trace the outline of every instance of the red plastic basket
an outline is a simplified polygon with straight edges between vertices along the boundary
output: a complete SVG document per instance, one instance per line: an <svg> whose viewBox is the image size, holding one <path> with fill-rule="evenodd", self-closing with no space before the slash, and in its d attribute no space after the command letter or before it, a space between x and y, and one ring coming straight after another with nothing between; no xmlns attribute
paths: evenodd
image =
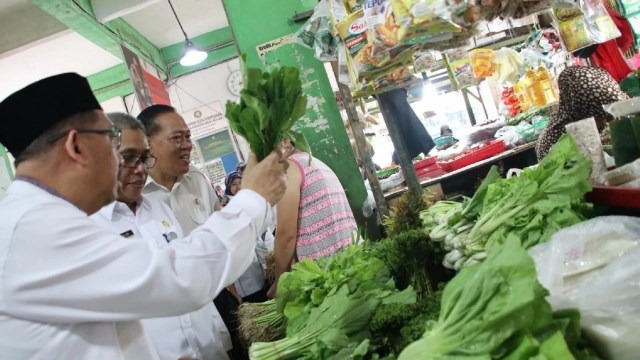
<svg viewBox="0 0 640 360"><path fill-rule="evenodd" d="M594 186L591 192L586 194L586 200L594 204L611 207L635 209L640 209L640 189L598 186Z"/></svg>
<svg viewBox="0 0 640 360"><path fill-rule="evenodd" d="M473 148L468 152L450 161L438 162L438 165L445 171L449 172L457 170L493 156L505 151L505 144L503 140L495 140Z"/></svg>
<svg viewBox="0 0 640 360"><path fill-rule="evenodd" d="M436 168L422 169L416 172L417 177L421 180L430 179L438 177L446 174L446 172L436 165Z"/></svg>
<svg viewBox="0 0 640 360"><path fill-rule="evenodd" d="M426 168L435 164L436 164L437 158L436 156L432 156L434 157L429 157L417 162L413 164L415 170L417 171L421 169Z"/></svg>

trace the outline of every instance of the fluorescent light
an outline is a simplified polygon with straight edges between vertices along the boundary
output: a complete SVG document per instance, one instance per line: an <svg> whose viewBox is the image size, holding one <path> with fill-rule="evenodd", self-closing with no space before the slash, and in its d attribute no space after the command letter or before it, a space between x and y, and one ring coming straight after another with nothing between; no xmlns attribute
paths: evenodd
<svg viewBox="0 0 640 360"><path fill-rule="evenodd" d="M180 63L183 66L192 66L198 64L202 62L206 59L208 54L206 52L199 49L190 41L186 42L185 52L184 56L181 58Z"/></svg>

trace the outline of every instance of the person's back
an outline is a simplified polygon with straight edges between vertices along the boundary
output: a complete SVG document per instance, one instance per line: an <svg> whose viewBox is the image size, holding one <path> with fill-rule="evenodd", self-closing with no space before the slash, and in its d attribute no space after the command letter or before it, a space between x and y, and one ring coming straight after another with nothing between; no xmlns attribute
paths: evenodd
<svg viewBox="0 0 640 360"><path fill-rule="evenodd" d="M287 158L297 164L301 172L302 177L298 218L298 226L296 246L296 254L299 259L309 258L314 259L331 254L349 245L357 234L357 226L343 188L336 175L326 164L314 157L309 165L309 154L302 152L296 152Z"/></svg>

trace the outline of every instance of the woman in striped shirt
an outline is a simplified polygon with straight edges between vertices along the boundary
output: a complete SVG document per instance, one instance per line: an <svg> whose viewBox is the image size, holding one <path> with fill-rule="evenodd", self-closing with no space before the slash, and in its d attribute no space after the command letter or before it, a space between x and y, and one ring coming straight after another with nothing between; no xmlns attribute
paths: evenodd
<svg viewBox="0 0 640 360"><path fill-rule="evenodd" d="M349 245L357 235L357 226L343 188L336 175L326 164L307 153L297 150L289 140L285 139L282 146L283 156L290 162L287 174L287 189L285 195L277 205L277 221L274 253L276 266L274 283L269 292L271 298L275 296L275 292L280 275L290 269L292 263L306 258L313 259L330 255Z"/></svg>

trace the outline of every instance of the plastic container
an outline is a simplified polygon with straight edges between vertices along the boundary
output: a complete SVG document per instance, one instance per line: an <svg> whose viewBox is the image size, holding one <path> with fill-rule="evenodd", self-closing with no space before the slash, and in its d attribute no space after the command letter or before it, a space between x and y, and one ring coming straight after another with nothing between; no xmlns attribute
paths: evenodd
<svg viewBox="0 0 640 360"><path fill-rule="evenodd" d="M395 173L397 173L400 169L400 167L395 167L393 168L379 171L376 173L379 179L383 179L388 177Z"/></svg>
<svg viewBox="0 0 640 360"><path fill-rule="evenodd" d="M441 136L434 139L435 144L439 147L451 144L452 142L453 144L453 136L449 135L445 136Z"/></svg>
<svg viewBox="0 0 640 360"><path fill-rule="evenodd" d="M415 170L417 171L421 169L426 168L432 165L436 164L437 158L437 156L432 156L434 157L429 157L414 163L413 165Z"/></svg>
<svg viewBox="0 0 640 360"><path fill-rule="evenodd" d="M435 168L433 167L425 168L420 170L416 172L417 177L421 180L436 178L446 174L446 171L445 171L435 164Z"/></svg>
<svg viewBox="0 0 640 360"><path fill-rule="evenodd" d="M501 153L506 150L505 144L503 140L496 140L472 149L468 152L450 161L442 162L438 162L438 165L444 170L448 172L454 171Z"/></svg>

